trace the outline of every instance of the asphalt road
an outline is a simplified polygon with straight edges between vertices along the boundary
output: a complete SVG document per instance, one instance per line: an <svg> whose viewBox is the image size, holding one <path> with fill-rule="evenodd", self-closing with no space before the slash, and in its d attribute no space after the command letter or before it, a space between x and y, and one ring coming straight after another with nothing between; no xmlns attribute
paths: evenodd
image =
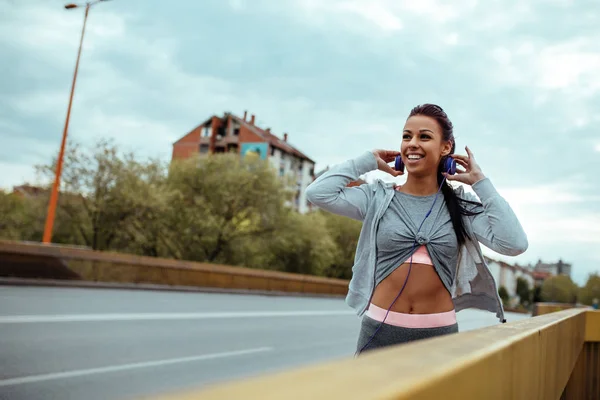
<svg viewBox="0 0 600 400"><path fill-rule="evenodd" d="M131 399L246 377L353 355L360 321L341 299L148 291L0 286L0 399L87 399ZM460 330L464 331L497 324L494 314L467 309L458 314ZM509 315L508 322L529 317L521 314Z"/></svg>

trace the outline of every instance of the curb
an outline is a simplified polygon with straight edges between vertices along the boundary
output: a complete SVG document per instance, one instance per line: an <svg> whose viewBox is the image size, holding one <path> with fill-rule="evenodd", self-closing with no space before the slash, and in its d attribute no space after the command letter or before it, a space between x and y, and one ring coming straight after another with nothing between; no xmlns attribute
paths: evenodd
<svg viewBox="0 0 600 400"><path fill-rule="evenodd" d="M243 289L234 289L207 287L177 286L149 284L107 283L107 282L75 281L43 279L11 278L0 277L0 286L19 286L42 287L58 287L75 288L98 289L109 289L132 290L184 292L197 293L231 294L244 295L253 295L281 297L304 297L321 298L342 299L346 296L340 295L310 293L271 291L266 291Z"/></svg>

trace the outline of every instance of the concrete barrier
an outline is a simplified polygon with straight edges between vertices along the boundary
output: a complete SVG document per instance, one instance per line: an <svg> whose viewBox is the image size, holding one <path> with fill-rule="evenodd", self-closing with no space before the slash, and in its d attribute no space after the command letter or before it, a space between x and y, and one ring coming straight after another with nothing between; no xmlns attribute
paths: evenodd
<svg viewBox="0 0 600 400"><path fill-rule="evenodd" d="M211 386L203 390L157 397L156 400L216 400L231 399L294 400L298 399L361 400L487 399L545 400L549 399L584 400L600 399L600 351L600 312L581 309L569 309L519 321L372 351L357 358L351 358L254 378Z"/></svg>
<svg viewBox="0 0 600 400"><path fill-rule="evenodd" d="M0 241L0 277L9 278L39 279L111 283L120 284L142 284L248 290L252 291L336 295L343 296L347 293L348 281L307 275L186 261L98 251L73 247L8 241Z"/></svg>
<svg viewBox="0 0 600 400"><path fill-rule="evenodd" d="M540 303L535 303L533 307L532 316L536 316L564 310L569 309L576 308L580 308L591 309L590 307L582 304L559 303L553 302L544 302Z"/></svg>

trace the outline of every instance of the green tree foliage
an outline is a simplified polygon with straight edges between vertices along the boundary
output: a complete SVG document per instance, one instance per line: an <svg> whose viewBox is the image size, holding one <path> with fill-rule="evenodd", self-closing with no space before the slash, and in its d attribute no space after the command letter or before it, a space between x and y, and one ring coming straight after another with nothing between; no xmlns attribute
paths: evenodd
<svg viewBox="0 0 600 400"><path fill-rule="evenodd" d="M584 304L588 305L592 305L594 299L600 300L600 275L596 274L591 274L588 279L585 285L580 289L579 294L579 301Z"/></svg>
<svg viewBox="0 0 600 400"><path fill-rule="evenodd" d="M525 307L529 306L531 302L532 293L531 293L528 281L521 277L517 277L516 292L519 297L521 305Z"/></svg>
<svg viewBox="0 0 600 400"><path fill-rule="evenodd" d="M500 286L498 290L499 297L500 297L502 301L504 306L507 306L509 301L509 294L507 290L504 286Z"/></svg>
<svg viewBox="0 0 600 400"><path fill-rule="evenodd" d="M29 199L17 194L0 191L0 238L12 240L37 241L41 241L42 237L45 220L47 205L47 196L42 196L39 198ZM58 234L61 236L60 227L57 227Z"/></svg>
<svg viewBox="0 0 600 400"><path fill-rule="evenodd" d="M337 250L335 243L329 234L325 219L321 214L313 213L306 215L301 215L290 211L285 217L284 222L270 239L266 248L270 257L266 264L268 268L306 274L327 276L328 268L334 261Z"/></svg>
<svg viewBox="0 0 600 400"><path fill-rule="evenodd" d="M122 154L112 141L101 140L90 149L72 142L65 154L59 199L53 233L53 242L83 246L98 250L110 250L136 254L235 265L350 279L355 249L362 223L321 211L301 215L287 206L294 198L293 182L283 181L265 160L238 157L237 153L198 157L166 164L158 160L139 160L131 153ZM47 210L50 184L54 176L56 162L36 167L41 176L46 178L46 193L30 199L0 192L0 237L5 239L41 241Z"/></svg>
<svg viewBox="0 0 600 400"><path fill-rule="evenodd" d="M21 239L22 234L26 229L28 209L27 211L28 203L19 196L0 190L0 235L7 239Z"/></svg>
<svg viewBox="0 0 600 400"><path fill-rule="evenodd" d="M113 249L115 242L120 241L122 246L131 249L131 241L136 242L141 234L146 234L146 222L161 209L161 202L165 200L164 192L152 185L165 179L158 176L158 182L153 182L159 172L160 167L151 161L145 163L136 160L132 153L121 155L113 142L101 140L94 147L94 152L86 151L78 144L72 144L66 151L62 175L57 217L58 224L55 241L83 245L96 250L104 250ZM54 176L55 162L49 165L38 166L38 170L49 178Z"/></svg>
<svg viewBox="0 0 600 400"><path fill-rule="evenodd" d="M326 212L321 212L326 220L326 225L329 233L336 245L336 249L333 262L329 266L326 271L325 275L343 279L350 279L352 275L352 269L354 262L355 252L362 226L361 222L341 216Z"/></svg>
<svg viewBox="0 0 600 400"><path fill-rule="evenodd" d="M577 297L578 287L571 279L571 278L565 275L556 275L558 276L553 276L545 280L541 289L541 297L543 301L548 302L573 303L577 303Z"/></svg>
<svg viewBox="0 0 600 400"><path fill-rule="evenodd" d="M258 239L274 232L281 223L285 200L289 200L291 195L284 187L284 183L277 179L267 162L257 159L241 159L237 154L224 154L219 156L193 158L173 163L169 172L167 186L175 195L172 200L169 216L172 226L181 236L177 241L175 257L203 261L229 263L235 258L232 254L241 241L249 238Z"/></svg>
<svg viewBox="0 0 600 400"><path fill-rule="evenodd" d="M532 302L535 303L542 302L541 293L541 285L535 285L533 289L531 290Z"/></svg>

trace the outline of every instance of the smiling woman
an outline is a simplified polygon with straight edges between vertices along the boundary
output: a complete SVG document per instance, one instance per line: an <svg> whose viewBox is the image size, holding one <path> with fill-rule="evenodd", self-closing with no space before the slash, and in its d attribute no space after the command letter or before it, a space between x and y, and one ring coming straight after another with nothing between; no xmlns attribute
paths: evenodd
<svg viewBox="0 0 600 400"><path fill-rule="evenodd" d="M527 237L510 206L496 191L490 180L486 178L470 150L466 147L467 155L457 155L452 123L441 107L429 103L412 109L403 129L401 150L376 150L331 168L308 187L307 196L312 203L328 211L363 221L346 302L363 318L356 352L457 332L456 311L472 307L494 312L501 322L505 322L503 309L494 280L485 262L479 242L499 253L513 256L523 253L528 246ZM348 183L377 168L394 176L404 175L404 168L397 170L387 164L395 160L406 168L407 180L402 187L385 185L381 181L348 188ZM479 200L461 187L455 188L447 181L456 181L471 186ZM459 169L450 168L453 163L459 164Z"/></svg>

